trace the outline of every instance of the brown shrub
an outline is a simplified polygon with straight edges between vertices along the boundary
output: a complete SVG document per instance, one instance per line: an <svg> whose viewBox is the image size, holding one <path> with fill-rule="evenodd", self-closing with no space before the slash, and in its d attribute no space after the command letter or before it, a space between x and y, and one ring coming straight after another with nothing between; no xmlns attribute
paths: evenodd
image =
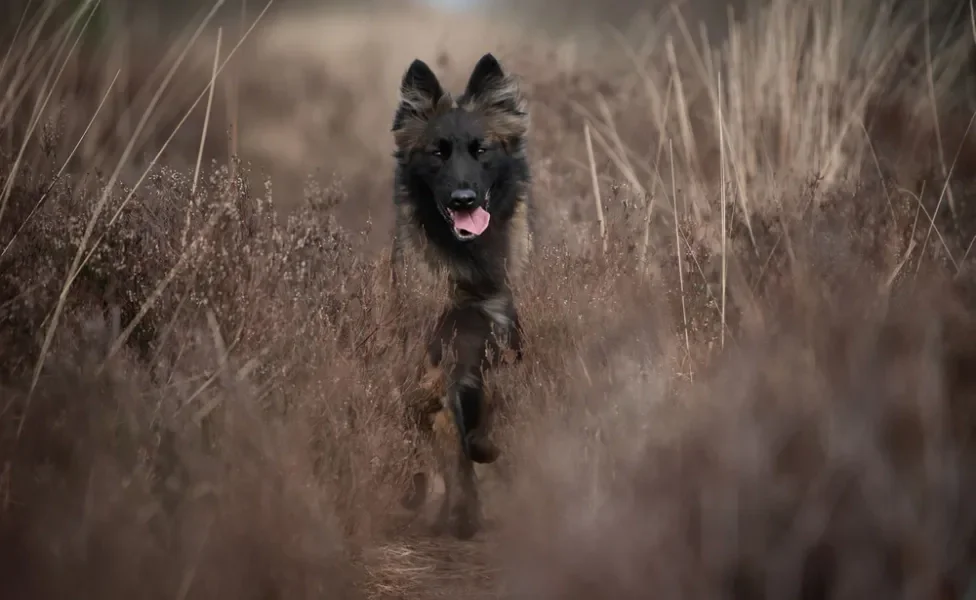
<svg viewBox="0 0 976 600"><path fill-rule="evenodd" d="M531 466L521 488L503 556L516 598L644 598L650 591L662 598L766 598L963 597L971 584L976 517L969 508L976 483L973 479L973 322L968 310L938 310L945 298L893 301L890 309L866 302L863 296L840 292L832 298L843 305L821 304L803 314L815 328L796 320L780 334L740 343L699 384L666 397L652 386L630 396L608 398L609 405L647 403L643 430L627 424L634 415L603 412L594 428L608 435L627 430L633 437L625 443L587 444L550 434L546 443L519 448Z"/></svg>

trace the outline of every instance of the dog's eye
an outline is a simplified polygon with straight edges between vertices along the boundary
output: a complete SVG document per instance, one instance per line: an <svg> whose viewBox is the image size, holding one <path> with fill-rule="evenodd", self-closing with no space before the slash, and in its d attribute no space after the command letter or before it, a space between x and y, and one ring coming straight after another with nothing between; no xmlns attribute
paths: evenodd
<svg viewBox="0 0 976 600"><path fill-rule="evenodd" d="M430 149L430 155L440 158L444 158L450 155L451 151L450 143L445 141L441 141L435 145Z"/></svg>
<svg viewBox="0 0 976 600"><path fill-rule="evenodd" d="M475 156L479 156L482 155L486 152L486 148L478 142L475 142L471 144L470 152Z"/></svg>

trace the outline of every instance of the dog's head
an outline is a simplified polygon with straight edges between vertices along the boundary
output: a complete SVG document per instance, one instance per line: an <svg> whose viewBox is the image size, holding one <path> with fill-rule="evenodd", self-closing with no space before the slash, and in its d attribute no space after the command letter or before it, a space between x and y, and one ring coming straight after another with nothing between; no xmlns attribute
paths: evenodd
<svg viewBox="0 0 976 600"><path fill-rule="evenodd" d="M474 67L463 94L456 100L444 91L432 70L422 60L414 60L402 78L399 102L392 128L396 145L396 157L402 168L402 182L419 211L435 212L457 240L467 242L482 235L490 228L492 218L503 219L511 215L515 201L514 185L519 178L519 161L524 161L523 153L528 126L528 114L516 80L503 72L501 65L491 54L485 54Z"/></svg>

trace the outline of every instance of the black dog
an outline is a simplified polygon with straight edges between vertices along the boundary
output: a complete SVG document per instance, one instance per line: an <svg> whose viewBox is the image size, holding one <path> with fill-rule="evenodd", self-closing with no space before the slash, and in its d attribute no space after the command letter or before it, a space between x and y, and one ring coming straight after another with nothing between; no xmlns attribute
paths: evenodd
<svg viewBox="0 0 976 600"><path fill-rule="evenodd" d="M477 505L472 462L493 463L499 452L485 434L486 404L483 375L497 360L506 348L518 359L521 355L521 333L510 282L525 268L531 246L529 199L530 171L525 149L530 117L515 77L505 74L497 60L488 53L476 65L462 94L456 100L442 88L436 76L424 62L415 59L401 80L401 98L392 127L396 145L395 204L397 208L393 256L393 281L401 302L424 302L440 284L447 290L441 315L430 339L424 389L430 397L436 396L439 405L429 423L434 431L457 429L455 446L461 450L456 478L449 475L450 468L441 460L448 492L442 512L446 519L455 484L462 488L461 501L454 511L458 517L458 534L466 537L476 531ZM457 357L448 370L441 369L445 351ZM411 505L420 505L424 495L416 488ZM417 475L414 486L426 486L426 477Z"/></svg>

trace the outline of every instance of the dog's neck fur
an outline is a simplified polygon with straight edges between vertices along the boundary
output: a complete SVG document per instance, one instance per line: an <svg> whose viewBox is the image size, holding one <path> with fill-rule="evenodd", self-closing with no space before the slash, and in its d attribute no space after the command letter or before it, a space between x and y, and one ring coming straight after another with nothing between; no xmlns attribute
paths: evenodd
<svg viewBox="0 0 976 600"><path fill-rule="evenodd" d="M463 296L473 298L488 298L509 290L507 261L492 261L489 257L501 255L507 258L509 245L509 234L502 226L491 227L482 237L463 243L459 242L445 232L426 227L424 221L412 213L413 226L423 239L415 240L427 250L423 254L428 268L435 270L444 269L452 287L457 289ZM436 258L426 255L430 252L436 253ZM408 208L413 213L416 209L412 205Z"/></svg>
<svg viewBox="0 0 976 600"><path fill-rule="evenodd" d="M454 238L447 226L439 223L440 215L432 212L426 215L422 214L423 206L411 198L405 186L399 186L397 197L399 225L397 229L402 243L409 244L418 250L426 268L436 277L440 270L448 279L456 301L474 301L511 296L510 279L517 278L524 268L529 249L523 241L526 232L512 229L526 226L525 213L528 209L525 194L525 185L512 190L511 210L493 214L493 222L482 236L468 242L461 242Z"/></svg>

